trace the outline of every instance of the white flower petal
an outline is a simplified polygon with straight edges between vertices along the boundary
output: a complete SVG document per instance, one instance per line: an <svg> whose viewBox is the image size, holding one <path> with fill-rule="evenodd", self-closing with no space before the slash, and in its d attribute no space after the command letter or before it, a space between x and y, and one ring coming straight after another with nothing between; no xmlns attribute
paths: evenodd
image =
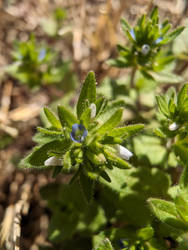
<svg viewBox="0 0 188 250"><path fill-rule="evenodd" d="M49 158L44 162L45 167L46 166L58 166L62 165L62 160L54 156Z"/></svg>
<svg viewBox="0 0 188 250"><path fill-rule="evenodd" d="M91 118L94 118L96 115L96 105L93 103L92 102L90 106L91 112Z"/></svg>
<svg viewBox="0 0 188 250"><path fill-rule="evenodd" d="M147 55L148 54L150 50L150 46L148 44L144 44L141 49L141 51L143 55Z"/></svg>
<svg viewBox="0 0 188 250"><path fill-rule="evenodd" d="M131 152L126 148L118 144L117 147L118 152L121 158L126 159L124 160L129 160L133 155L133 153Z"/></svg>
<svg viewBox="0 0 188 250"><path fill-rule="evenodd" d="M170 131L174 131L178 129L179 128L179 124L178 124L175 122L169 125L169 129Z"/></svg>

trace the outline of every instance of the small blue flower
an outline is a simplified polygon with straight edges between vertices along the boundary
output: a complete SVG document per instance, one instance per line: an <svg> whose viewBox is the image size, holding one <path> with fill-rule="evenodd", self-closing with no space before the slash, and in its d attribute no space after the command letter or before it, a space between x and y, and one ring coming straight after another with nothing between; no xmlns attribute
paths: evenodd
<svg viewBox="0 0 188 250"><path fill-rule="evenodd" d="M39 52L38 59L40 61L41 61L45 58L46 54L46 49L45 48L41 48Z"/></svg>
<svg viewBox="0 0 188 250"><path fill-rule="evenodd" d="M85 127L81 124L79 124L75 123L74 125L73 123L71 134L70 132L70 136L72 140L73 141L79 143L83 142L88 133L88 132Z"/></svg>
<svg viewBox="0 0 188 250"><path fill-rule="evenodd" d="M135 33L133 29L132 28L129 32L131 36L135 41L136 39Z"/></svg>
<svg viewBox="0 0 188 250"><path fill-rule="evenodd" d="M161 43L160 42L164 39L162 37L158 37L160 38L156 39L155 44Z"/></svg>
<svg viewBox="0 0 188 250"><path fill-rule="evenodd" d="M120 248L120 249L124 249L129 247L128 239L120 239L119 241L118 239L118 244Z"/></svg>

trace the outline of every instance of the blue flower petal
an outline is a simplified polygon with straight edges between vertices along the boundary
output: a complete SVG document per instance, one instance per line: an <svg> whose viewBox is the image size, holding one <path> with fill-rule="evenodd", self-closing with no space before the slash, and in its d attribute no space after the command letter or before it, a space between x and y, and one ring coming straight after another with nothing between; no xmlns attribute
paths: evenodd
<svg viewBox="0 0 188 250"><path fill-rule="evenodd" d="M131 36L135 41L136 39L135 33L133 29L132 28L129 32Z"/></svg>
<svg viewBox="0 0 188 250"><path fill-rule="evenodd" d="M155 44L161 43L160 42L164 39L162 37L158 37L160 38L156 39Z"/></svg>
<svg viewBox="0 0 188 250"><path fill-rule="evenodd" d="M71 134L70 132L70 137L72 141L79 143L83 142L88 133L88 132L85 127L81 124L76 124L78 123L74 124L73 123Z"/></svg>
<svg viewBox="0 0 188 250"><path fill-rule="evenodd" d="M41 49L40 49L38 57L38 60L41 61L45 58L46 54L46 50L47 49L43 48Z"/></svg>
<svg viewBox="0 0 188 250"><path fill-rule="evenodd" d="M118 244L121 250L122 249L129 247L128 239L120 239L118 240Z"/></svg>

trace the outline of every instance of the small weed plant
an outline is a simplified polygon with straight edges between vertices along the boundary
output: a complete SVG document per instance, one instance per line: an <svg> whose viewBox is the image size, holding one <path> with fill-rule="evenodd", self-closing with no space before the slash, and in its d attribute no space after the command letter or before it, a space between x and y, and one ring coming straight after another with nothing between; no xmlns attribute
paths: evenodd
<svg viewBox="0 0 188 250"><path fill-rule="evenodd" d="M12 54L13 56L13 63L7 66L5 70L7 73L16 79L23 84L27 85L31 89L37 89L44 85L55 84L59 84L63 82L69 78L69 84L73 84L74 80L74 76L70 66L70 62L62 60L58 55L56 51L44 44L38 44L33 34L29 39L30 40L24 42L20 41L15 42L15 49Z"/></svg>
<svg viewBox="0 0 188 250"><path fill-rule="evenodd" d="M175 56L171 50L172 46L167 46L184 30L183 26L169 32L171 26L167 20L161 23L159 21L158 9L154 8L150 16L143 15L138 21L135 27L132 27L122 18L122 27L129 41L128 46L118 45L119 58L110 59L107 63L113 66L122 68L131 67L131 74L121 79L107 79L96 89L96 81L94 72L89 72L84 81L77 103L74 108L58 105L55 113L50 107L44 107L43 114L46 118L46 126L38 128L34 140L37 144L29 155L21 161L20 166L26 168L50 169L54 178L62 173L67 181L61 184L57 182L49 184L41 189L41 195L48 202L48 206L51 211L51 218L49 228L49 240L53 245L52 249L81 250L85 249L104 250L117 250L121 249L138 250L158 250L173 249L184 250L188 249L188 84L184 83L181 77L173 73L176 66ZM48 52L41 60L48 60ZM35 55L35 61L41 53Z"/></svg>

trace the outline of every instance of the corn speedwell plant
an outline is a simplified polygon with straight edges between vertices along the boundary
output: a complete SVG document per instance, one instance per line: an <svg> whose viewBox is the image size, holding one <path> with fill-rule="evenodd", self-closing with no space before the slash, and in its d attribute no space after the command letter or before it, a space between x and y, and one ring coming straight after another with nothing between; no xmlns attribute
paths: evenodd
<svg viewBox="0 0 188 250"><path fill-rule="evenodd" d="M147 77L153 78L153 72L157 72L163 70L165 67L167 65L174 60L174 56L161 50L162 46L167 44L171 42L183 31L184 27L179 27L170 33L168 32L171 26L168 20L166 20L160 24L159 21L158 9L156 6L151 13L150 17L146 17L146 15L142 15L142 17L138 20L136 25L134 28L129 25L125 19L121 20L122 27L130 43L130 46L116 45L120 56L116 59L109 60L109 64L113 66L123 68L128 67L132 67L134 73L137 69Z"/></svg>
<svg viewBox="0 0 188 250"><path fill-rule="evenodd" d="M77 112L77 115L71 113L68 109L63 106L58 106L58 119L48 108L44 108L44 112L50 124L50 128L43 128L39 127L37 136L35 137L39 144L33 151L22 163L23 166L44 168L50 166L54 166L54 176L60 172L73 172L74 174L71 182L72 182L79 177L81 186L88 201L91 199L93 191L94 183L99 177L104 179L109 182L111 181L106 171L108 169L119 168L126 169L131 167L130 163L126 162L134 155L130 151L120 144L129 136L141 130L144 126L143 124L139 124L122 127L116 127L120 124L122 117L123 109L118 106L122 103L117 102L107 105L107 101L103 98L96 99L96 83L94 73L90 72L86 78L81 91L76 108Z"/></svg>
<svg viewBox="0 0 188 250"><path fill-rule="evenodd" d="M45 199L51 212L50 217L48 240L53 244L52 249L81 250L85 249L102 250L166 250L171 249L184 250L188 249L187 239L188 231L188 101L188 84L171 88L163 82L163 86L157 86L157 91L164 94L156 95L154 91L157 83L156 74L168 68L174 67L174 63L170 64L174 58L171 51L162 50L163 46L173 41L176 36L182 32L183 27L178 28L171 32L169 21L159 24L158 9L154 9L149 17L143 15L133 29L126 21L122 20L123 28L130 42L130 47L118 45L120 56L116 59L111 61L112 65L120 67L131 67L130 83L128 78L120 82L115 83L119 79L110 79L114 92L108 96L113 100L120 94L123 101L119 99L108 101L103 97L96 98L96 81L93 71L88 74L83 84L74 112L61 104L57 108L57 115L45 106L43 113L49 124L45 127L38 127L33 140L38 144L32 151L21 163L21 167L53 170L53 176L63 173L67 175L71 185L56 182L48 184L41 189L41 195ZM171 73L166 82L175 83L174 79L175 73ZM124 126L125 118L127 122L134 121L134 125ZM136 136L132 136L143 129L144 125L136 122L141 122L145 123L145 129ZM147 105L148 97L152 93L152 101ZM151 85L147 94L145 86ZM122 112L126 104L126 111L132 112ZM119 87L119 92L114 91ZM176 83L180 83L179 79Z"/></svg>
<svg viewBox="0 0 188 250"><path fill-rule="evenodd" d="M187 148L186 144L187 138L188 114L188 84L185 84L177 95L174 88L170 88L164 96L160 95L156 96L158 106L160 113L159 117L160 123L160 128L155 130L155 134L167 141L167 147L173 149L180 157L182 161L186 164L188 160L187 153ZM174 146L171 148L172 144Z"/></svg>
<svg viewBox="0 0 188 250"><path fill-rule="evenodd" d="M22 83L27 85L31 89L37 88L43 85L54 84L59 83L64 80L64 79L68 74L70 79L72 73L70 68L70 64L68 61L64 61L59 59L56 52L47 46L38 44L34 36L31 36L27 42L23 42L17 41L15 44L15 48L13 52L13 63L7 66L5 70L6 72L18 80Z"/></svg>

